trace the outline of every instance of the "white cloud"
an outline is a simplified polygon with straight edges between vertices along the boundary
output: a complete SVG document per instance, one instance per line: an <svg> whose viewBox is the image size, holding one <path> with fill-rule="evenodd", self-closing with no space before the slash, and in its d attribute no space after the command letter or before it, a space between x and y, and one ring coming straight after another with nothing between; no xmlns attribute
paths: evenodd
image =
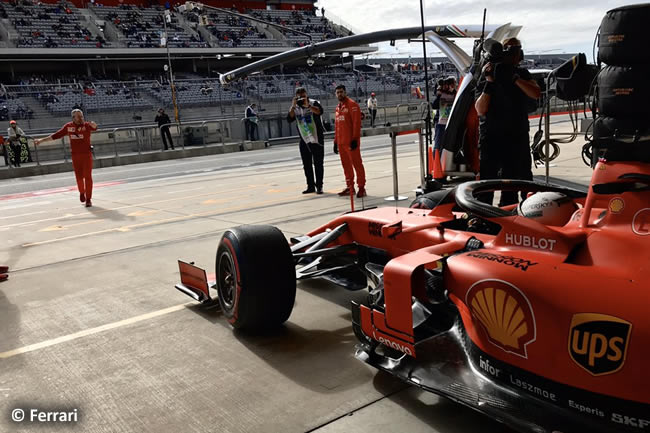
<svg viewBox="0 0 650 433"><path fill-rule="evenodd" d="M487 24L500 24L510 22L523 27L520 37L527 52L583 52L591 59L592 45L601 20L607 10L622 5L611 0L486 0L482 3L469 0L425 0L425 23L429 25L442 24L481 24L484 6L488 9ZM390 1L386 0L366 0L362 1L342 0L320 0L318 6L324 6L327 14L335 14L350 24L358 31L366 32L383 29L420 26L419 0ZM420 44L412 43L409 47L414 56L421 55Z"/></svg>

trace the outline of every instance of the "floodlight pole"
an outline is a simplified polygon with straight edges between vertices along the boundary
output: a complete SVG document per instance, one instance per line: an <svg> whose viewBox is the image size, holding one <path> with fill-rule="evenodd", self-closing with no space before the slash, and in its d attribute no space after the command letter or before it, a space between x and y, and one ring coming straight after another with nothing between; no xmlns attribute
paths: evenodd
<svg viewBox="0 0 650 433"><path fill-rule="evenodd" d="M165 44L167 57L169 77L172 100L173 105L174 109L174 115L176 123L179 124L179 112L177 103L176 90L174 82L173 72L170 53L169 44L169 36L167 30L167 25L166 25L168 15L171 20L171 11L167 10L163 13L163 22L165 37Z"/></svg>
<svg viewBox="0 0 650 433"><path fill-rule="evenodd" d="M425 87L427 107L426 106L425 129L426 133L425 148L425 155L429 154L429 148L432 143L431 106L429 92L428 66L427 61L425 32L424 13L423 0L420 0L420 13L422 33L422 43L424 67ZM432 167L428 167L428 158L425 157L425 161L427 165L427 177ZM423 183L427 181L422 178Z"/></svg>

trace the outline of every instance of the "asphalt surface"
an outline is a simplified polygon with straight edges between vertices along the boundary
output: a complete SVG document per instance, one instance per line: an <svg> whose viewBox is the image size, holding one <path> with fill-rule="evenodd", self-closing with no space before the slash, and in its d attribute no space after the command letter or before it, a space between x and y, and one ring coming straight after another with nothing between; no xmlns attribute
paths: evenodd
<svg viewBox="0 0 650 433"><path fill-rule="evenodd" d="M283 329L259 337L233 331L219 313L199 307L173 288L178 279L177 259L191 260L213 273L215 249L224 230L242 224L274 224L288 236L303 234L349 209L349 199L334 194L345 186L340 163L328 142L325 169L325 195L301 195L305 183L297 146L285 146L257 151L95 170L94 208L86 209L79 203L72 173L0 181L0 263L11 266L10 279L0 285L0 431L25 432L71 431L86 432L396 432L509 432L501 425L460 406L408 386L357 361L353 356L356 339L350 325L349 300L364 300L364 292L351 293L318 280L300 283L293 315ZM370 197L355 206L393 205L382 200L392 193L392 172L388 137L375 137L362 141ZM412 135L399 138L399 193L413 199L419 175L417 144ZM16 409L62 411L77 415L74 422L15 422L11 415Z"/></svg>

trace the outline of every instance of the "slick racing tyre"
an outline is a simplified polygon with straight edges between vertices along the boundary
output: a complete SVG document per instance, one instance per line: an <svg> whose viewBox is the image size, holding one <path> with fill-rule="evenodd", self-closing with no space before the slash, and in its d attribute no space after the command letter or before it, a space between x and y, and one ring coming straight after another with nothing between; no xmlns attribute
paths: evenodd
<svg viewBox="0 0 650 433"><path fill-rule="evenodd" d="M601 23L599 45L599 57L601 61L609 65L628 66L650 65L650 51L647 46L648 40L647 27L650 22L650 4L631 5L613 9L607 12Z"/></svg>
<svg viewBox="0 0 650 433"><path fill-rule="evenodd" d="M225 316L233 327L237 329L260 330L279 326L289 318L295 301L296 290L295 267L292 254L288 243L280 230L271 226L251 226L239 227L226 231L219 244L216 256L216 272L218 299Z"/></svg>
<svg viewBox="0 0 650 433"><path fill-rule="evenodd" d="M602 70L598 77L598 108L601 115L619 118L626 117L640 119L647 119L650 115L650 81L650 67L623 67L609 66Z"/></svg>

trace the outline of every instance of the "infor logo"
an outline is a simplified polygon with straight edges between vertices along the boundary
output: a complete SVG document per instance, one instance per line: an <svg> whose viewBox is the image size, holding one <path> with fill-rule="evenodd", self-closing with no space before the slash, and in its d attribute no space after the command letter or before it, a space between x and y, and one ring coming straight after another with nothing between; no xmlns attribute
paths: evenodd
<svg viewBox="0 0 650 433"><path fill-rule="evenodd" d="M632 327L631 323L616 317L602 314L590 313L581 313L573 315L569 333L569 353L574 362L594 376L611 374L620 370L624 365Z"/></svg>

